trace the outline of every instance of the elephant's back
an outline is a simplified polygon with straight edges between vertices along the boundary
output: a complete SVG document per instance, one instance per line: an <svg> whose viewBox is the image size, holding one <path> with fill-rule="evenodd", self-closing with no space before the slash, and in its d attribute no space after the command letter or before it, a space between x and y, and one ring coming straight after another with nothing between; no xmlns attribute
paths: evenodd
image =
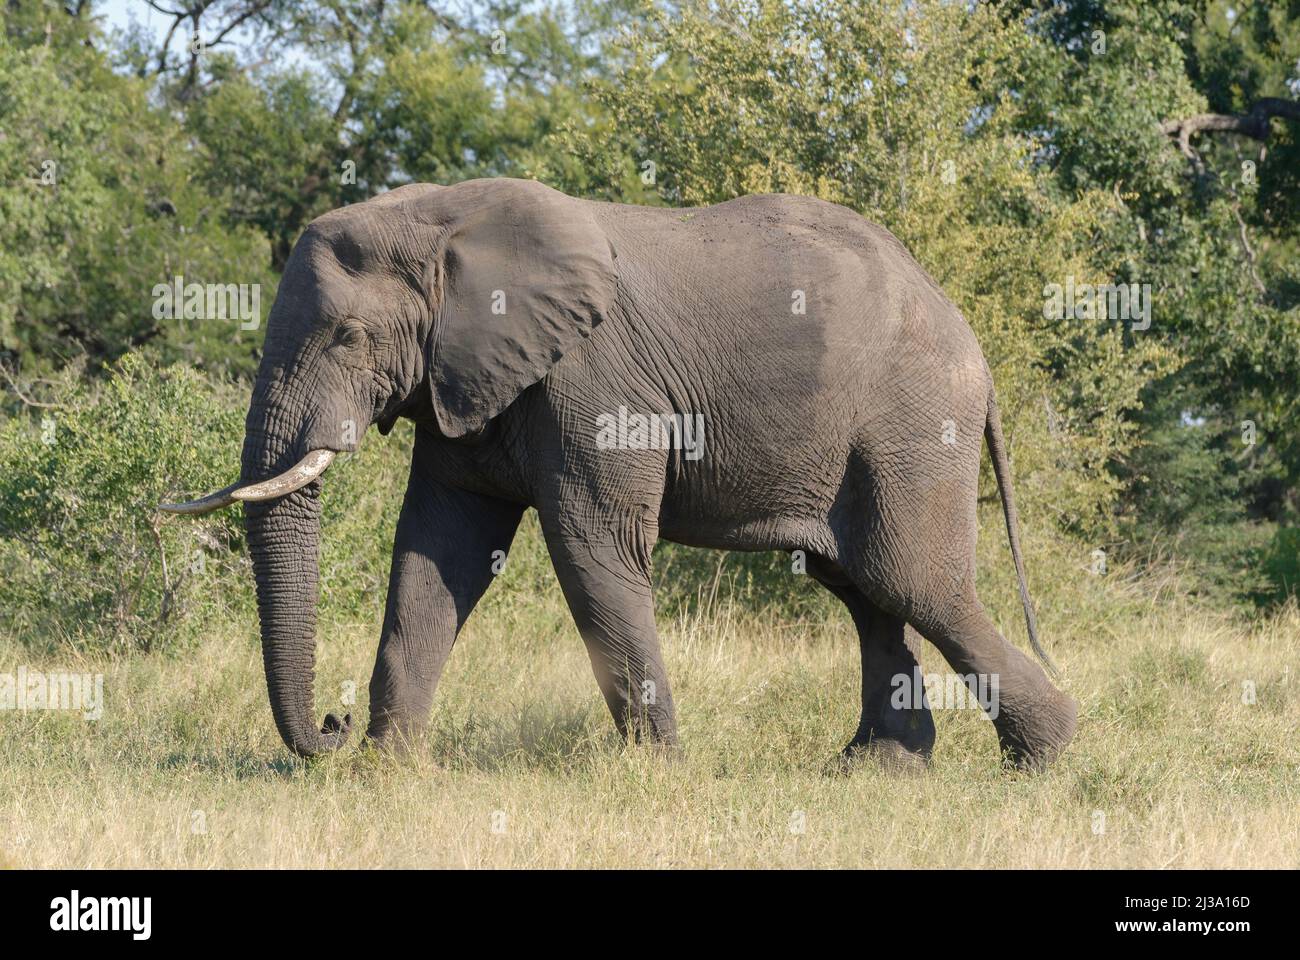
<svg viewBox="0 0 1300 960"><path fill-rule="evenodd" d="M805 378L814 368L827 381L879 376L900 365L983 368L983 356L971 330L955 305L891 232L845 207L810 197L775 194L746 196L708 207L677 209L594 204L614 248L623 301L637 321L659 327L657 332L703 351L765 361L778 356Z"/></svg>

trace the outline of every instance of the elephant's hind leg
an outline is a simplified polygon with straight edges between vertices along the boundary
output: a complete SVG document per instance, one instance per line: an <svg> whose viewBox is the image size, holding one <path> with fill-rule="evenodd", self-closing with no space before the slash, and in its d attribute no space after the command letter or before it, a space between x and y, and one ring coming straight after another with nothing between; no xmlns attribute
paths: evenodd
<svg viewBox="0 0 1300 960"><path fill-rule="evenodd" d="M1076 719L1076 702L1053 686L1040 666L1001 635L975 595L975 492L979 460L972 450L948 473L919 459L913 461L910 476L899 470L861 473L858 520L853 537L840 546L846 573L876 607L910 624L935 646L977 697L989 698L989 713L1005 755L1020 768L1041 768L1057 756L1073 736Z"/></svg>
<svg viewBox="0 0 1300 960"><path fill-rule="evenodd" d="M921 608L913 622L918 631L937 646L954 670L971 684L984 684L984 690L993 692L989 713L1006 759L1021 769L1042 769L1049 765L1072 739L1076 725L1077 702L1053 686L1042 668L1021 650L1007 643L972 592L955 597L944 606Z"/></svg>
<svg viewBox="0 0 1300 960"><path fill-rule="evenodd" d="M852 760L862 756L873 756L888 768L909 769L927 766L935 741L935 728L920 679L919 652L907 642L903 620L879 608L837 570L818 559L810 564L810 573L846 605L858 633L862 663L861 684L862 711L857 731L843 751L846 758Z"/></svg>
<svg viewBox="0 0 1300 960"><path fill-rule="evenodd" d="M546 542L561 586L587 650L602 694L622 736L674 746L677 739L675 712L656 629L650 578L650 555L655 538L654 524L631 510L621 515L582 523L580 530L544 514L541 518Z"/></svg>
<svg viewBox="0 0 1300 960"><path fill-rule="evenodd" d="M1002 636L974 594L973 536L969 560L960 559L949 548L927 553L916 539L892 543L875 555L889 557L896 568L884 577L863 578L858 586L879 609L911 624L923 637L933 643L978 700L986 706L1005 756L1019 768L1043 768L1056 758L1075 733L1076 701L1054 687L1041 667ZM939 542L950 547L954 539Z"/></svg>

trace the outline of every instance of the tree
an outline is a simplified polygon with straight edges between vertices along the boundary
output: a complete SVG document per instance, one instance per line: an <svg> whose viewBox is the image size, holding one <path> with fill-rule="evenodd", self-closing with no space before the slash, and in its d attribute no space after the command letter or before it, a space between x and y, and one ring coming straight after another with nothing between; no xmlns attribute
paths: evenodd
<svg viewBox="0 0 1300 960"><path fill-rule="evenodd" d="M1027 87L1026 117L1034 128L1050 131L1051 150L1041 160L1065 190L1106 189L1118 197L1123 213L1099 242L1130 276L1151 284L1157 296L1152 332L1164 338L1183 360L1180 369L1149 384L1136 417L1144 443L1111 467L1124 485L1123 524L1127 538L1144 546L1157 538L1188 540L1188 532L1261 518L1282 521L1295 517L1300 450L1292 425L1300 411L1294 386L1300 374L1297 232L1300 28L1297 3L1061 2L1029 18L1030 29L1044 41ZM1221 532L1201 555L1203 565L1246 563L1223 556L1222 550L1248 550L1253 536L1232 537Z"/></svg>
<svg viewBox="0 0 1300 960"><path fill-rule="evenodd" d="M113 71L105 54L95 46L102 38L83 5L68 12L34 3L11 6L0 42L0 167L11 172L0 185L0 358L31 372L45 371L84 356L96 362L152 340L174 355L201 352L211 363L246 364L255 343L236 323L194 324L155 317L153 287L180 274L199 281L266 283L266 244L253 230L229 228L209 196L194 183L194 168L186 140L168 116L150 103L148 84Z"/></svg>

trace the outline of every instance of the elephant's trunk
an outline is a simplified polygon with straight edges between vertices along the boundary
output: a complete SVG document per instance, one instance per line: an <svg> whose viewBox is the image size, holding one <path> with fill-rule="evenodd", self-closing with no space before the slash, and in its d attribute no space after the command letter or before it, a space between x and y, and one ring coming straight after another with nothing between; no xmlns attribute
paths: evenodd
<svg viewBox="0 0 1300 960"><path fill-rule="evenodd" d="M299 756L310 757L339 748L346 741L352 717L340 721L331 713L320 730L316 727L314 709L315 634L320 530L320 479L278 499L245 503L245 521L256 586L266 680L275 723L286 745ZM293 455L288 442L265 431L259 419L256 401L246 435L243 459L243 482L250 483L277 471Z"/></svg>

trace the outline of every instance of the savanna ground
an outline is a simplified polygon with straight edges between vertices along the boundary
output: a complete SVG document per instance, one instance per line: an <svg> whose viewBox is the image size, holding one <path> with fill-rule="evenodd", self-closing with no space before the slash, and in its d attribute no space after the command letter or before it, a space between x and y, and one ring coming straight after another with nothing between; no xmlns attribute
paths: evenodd
<svg viewBox="0 0 1300 960"><path fill-rule="evenodd" d="M1252 622L1221 617L1172 601L1178 584L1141 581L1090 584L1086 564L1038 556L1044 627L1068 690L1081 702L1079 734L1065 757L1045 775L1029 776L1001 770L993 728L978 711L937 710L938 743L932 767L922 775L898 775L864 762L846 774L833 762L857 722L859 669L856 637L846 616L809 587L809 614L784 620L746 612L740 573L723 554L689 554L719 573L692 597L661 610L660 626L686 750L675 762L618 741L557 586L546 581L531 520L505 572L465 629L440 685L429 737L401 761L349 749L311 765L289 758L271 723L253 620L210 632L180 655L72 663L64 653L45 663L15 645L0 646L0 662L105 673L106 708L99 722L54 712L6 716L0 757L3 857L11 867L132 867L1297 867L1300 830L1300 703L1292 671L1300 618L1294 606ZM335 710L350 682L362 724L378 626L324 624L318 668L318 711ZM1023 638L1010 581L999 573L984 590L1004 632ZM981 544L985 566L1007 558L987 524ZM660 579L687 575L674 553ZM936 651L926 648L925 669L947 671Z"/></svg>

